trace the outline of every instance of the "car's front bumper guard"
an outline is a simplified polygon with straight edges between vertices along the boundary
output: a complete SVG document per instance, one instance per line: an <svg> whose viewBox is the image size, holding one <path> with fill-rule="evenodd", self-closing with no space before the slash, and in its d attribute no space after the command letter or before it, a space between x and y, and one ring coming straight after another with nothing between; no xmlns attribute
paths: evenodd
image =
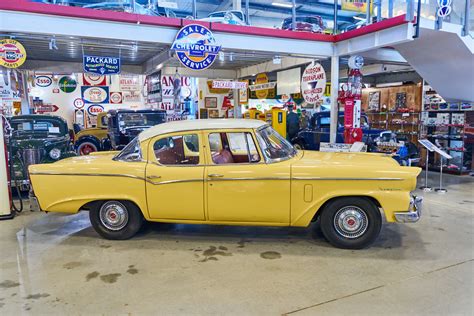
<svg viewBox="0 0 474 316"><path fill-rule="evenodd" d="M410 207L408 211L406 212L396 212L394 213L396 221L399 222L405 222L403 223L412 222L416 222L420 219L421 215L422 209L423 198L420 197L412 196L410 202Z"/></svg>

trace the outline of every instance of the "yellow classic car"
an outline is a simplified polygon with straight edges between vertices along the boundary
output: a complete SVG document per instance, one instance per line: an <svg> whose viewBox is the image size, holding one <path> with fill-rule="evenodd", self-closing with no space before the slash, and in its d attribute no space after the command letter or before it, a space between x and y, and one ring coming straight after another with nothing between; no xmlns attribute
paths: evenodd
<svg viewBox="0 0 474 316"><path fill-rule="evenodd" d="M34 192L42 211L74 213L88 209L92 226L102 236L109 239L128 239L138 232L144 221L197 224L292 226L307 227L313 221L320 220L322 232L329 242L338 247L357 249L366 247L376 239L381 229L383 215L387 222L416 222L420 216L421 199L411 196L410 192L415 190L419 168L403 167L387 155L367 153L337 153L298 151L266 123L258 120L225 119L170 122L151 127L140 134L119 153L105 152L65 159L49 165L31 165L29 169Z"/></svg>
<svg viewBox="0 0 474 316"><path fill-rule="evenodd" d="M81 130L75 134L74 139L74 146L76 151L78 155L88 155L90 153L108 149L104 148L104 141L108 139L107 118L107 112L102 112L97 115L97 123L96 127L88 128Z"/></svg>

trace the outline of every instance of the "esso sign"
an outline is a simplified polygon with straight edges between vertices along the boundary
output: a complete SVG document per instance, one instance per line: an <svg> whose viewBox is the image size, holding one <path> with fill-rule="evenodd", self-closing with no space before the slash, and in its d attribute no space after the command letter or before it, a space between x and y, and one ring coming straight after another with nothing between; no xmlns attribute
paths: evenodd
<svg viewBox="0 0 474 316"><path fill-rule="evenodd" d="M41 87L47 87L51 85L52 84L52 80L51 77L45 76L36 76L35 81L35 85Z"/></svg>
<svg viewBox="0 0 474 316"><path fill-rule="evenodd" d="M96 116L100 113L104 112L104 107L101 105L90 105L87 111L89 115Z"/></svg>

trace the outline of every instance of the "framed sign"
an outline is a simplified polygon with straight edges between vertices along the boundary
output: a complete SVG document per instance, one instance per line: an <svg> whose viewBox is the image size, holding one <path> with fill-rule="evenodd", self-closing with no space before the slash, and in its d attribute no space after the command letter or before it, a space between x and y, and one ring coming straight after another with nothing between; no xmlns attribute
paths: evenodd
<svg viewBox="0 0 474 316"><path fill-rule="evenodd" d="M369 94L368 107L368 111L374 112L378 112L380 107L380 91L376 91L374 92L370 92Z"/></svg>
<svg viewBox="0 0 474 316"><path fill-rule="evenodd" d="M85 103L109 103L109 87L104 87L94 86L90 87L84 86L82 88L81 86L82 98Z"/></svg>
<svg viewBox="0 0 474 316"><path fill-rule="evenodd" d="M217 109L209 109L208 112L208 117L211 118L219 118L219 110Z"/></svg>
<svg viewBox="0 0 474 316"><path fill-rule="evenodd" d="M217 97L205 97L205 101L204 104L205 108L217 108Z"/></svg>
<svg viewBox="0 0 474 316"><path fill-rule="evenodd" d="M83 68L86 73L91 73L101 75L106 75L119 74L121 65L119 57L107 57L97 56L83 55Z"/></svg>

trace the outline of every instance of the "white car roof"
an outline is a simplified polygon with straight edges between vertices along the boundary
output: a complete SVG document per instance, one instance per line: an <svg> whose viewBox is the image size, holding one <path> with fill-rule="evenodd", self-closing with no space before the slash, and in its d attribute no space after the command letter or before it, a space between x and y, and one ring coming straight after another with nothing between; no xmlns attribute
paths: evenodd
<svg viewBox="0 0 474 316"><path fill-rule="evenodd" d="M143 141L155 136L163 134L185 131L199 130L220 129L256 129L268 123L259 120L247 119L198 119L196 120L190 120L174 121L156 125L146 130L139 134L139 142Z"/></svg>

